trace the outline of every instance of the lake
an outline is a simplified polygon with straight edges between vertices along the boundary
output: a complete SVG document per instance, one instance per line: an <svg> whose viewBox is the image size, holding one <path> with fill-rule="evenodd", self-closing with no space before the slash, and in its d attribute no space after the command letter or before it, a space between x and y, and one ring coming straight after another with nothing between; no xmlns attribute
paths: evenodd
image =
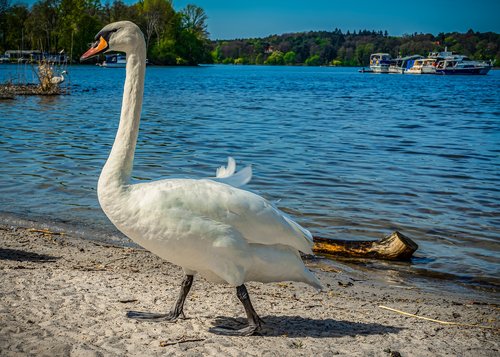
<svg viewBox="0 0 500 357"><path fill-rule="evenodd" d="M387 75L363 74L352 68L242 66L202 66L194 68L147 67L144 104L133 178L142 181L171 177L208 177L232 155L240 166L252 164L255 175L247 188L271 200L317 236L341 239L377 239L397 230L415 240L420 247L411 263L370 263L371 267L450 278L465 284L495 287L500 286L500 71L492 71L486 76ZM57 97L24 97L0 102L0 222L14 224L30 220L56 229L60 227L88 237L127 244L99 208L96 193L98 176L110 150L118 124L125 70L75 65L68 68L71 94ZM34 76L28 66L0 65L0 79Z"/></svg>

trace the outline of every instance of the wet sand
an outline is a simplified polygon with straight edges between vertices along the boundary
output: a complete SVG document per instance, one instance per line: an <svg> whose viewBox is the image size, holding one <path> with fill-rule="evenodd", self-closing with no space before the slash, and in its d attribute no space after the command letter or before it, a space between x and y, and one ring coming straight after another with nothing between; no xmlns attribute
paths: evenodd
<svg viewBox="0 0 500 357"><path fill-rule="evenodd" d="M208 329L219 324L238 326L245 322L243 309L231 287L210 284L197 276L185 306L186 319L175 322L140 322L126 318L126 311L166 312L176 299L182 275L181 269L165 262L144 250L111 246L69 236L4 226L0 230L0 356L153 356L162 355L203 356L207 355L232 356L281 356L285 355L324 356L338 355L357 356L498 356L500 347L499 305L495 295L486 295L430 292L422 288L407 288L385 283L370 272L352 272L339 263L327 265L318 260L312 260L307 263L326 287L322 293L300 283L247 284L255 308L265 322L260 335L248 337L230 337L213 334ZM490 326L494 329L475 326L450 325L424 320L382 309L380 305L434 319L468 325Z"/></svg>

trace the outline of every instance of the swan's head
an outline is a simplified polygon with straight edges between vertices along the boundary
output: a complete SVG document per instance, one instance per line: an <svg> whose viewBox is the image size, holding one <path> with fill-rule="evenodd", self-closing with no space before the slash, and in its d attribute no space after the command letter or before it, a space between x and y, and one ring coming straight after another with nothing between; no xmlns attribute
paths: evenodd
<svg viewBox="0 0 500 357"><path fill-rule="evenodd" d="M80 59L82 61L108 51L115 51L128 53L137 49L137 47L142 45L145 46L145 43L143 34L137 25L129 21L119 21L121 22L116 22L106 25L95 37L95 42L91 44L91 48L82 55Z"/></svg>

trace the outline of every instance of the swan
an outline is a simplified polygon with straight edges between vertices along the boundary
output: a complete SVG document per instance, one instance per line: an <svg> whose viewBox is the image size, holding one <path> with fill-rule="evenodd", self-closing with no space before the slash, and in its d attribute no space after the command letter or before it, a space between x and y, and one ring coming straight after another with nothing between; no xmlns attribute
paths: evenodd
<svg viewBox="0 0 500 357"><path fill-rule="evenodd" d="M64 82L65 78L64 79L64 74L68 73L64 70L65 71L62 71L60 76L53 76L51 79L51 83L54 84L59 84L63 82Z"/></svg>
<svg viewBox="0 0 500 357"><path fill-rule="evenodd" d="M82 61L104 52L111 51L125 52L127 57L126 74L119 127L110 153L98 180L98 199L102 209L113 224L122 232L136 243L160 257L183 268L184 276L179 296L171 311L165 314L129 311L127 317L143 320L175 321L184 317L184 302L193 282L194 275L198 274L210 282L227 284L236 288L236 293L246 312L248 325L238 330L222 327L211 328L212 332L228 335L244 336L251 335L260 330L262 321L252 306L245 282L254 281L266 283L284 281L304 282L321 291L321 283L304 265L299 253L312 254L312 235L266 200L258 195L237 187L247 183L252 172L245 168L242 175L234 174L235 162L230 158L227 166L219 169L215 178L193 179L166 179L144 183L131 184L130 180L139 128L139 124L143 98L146 58L146 47L143 34L137 25L126 20L106 25L97 35L89 50L80 57Z"/></svg>
<svg viewBox="0 0 500 357"><path fill-rule="evenodd" d="M59 84L63 82L64 82L64 74L69 73L65 71L62 71L60 76L54 76L50 79L50 83L55 84Z"/></svg>

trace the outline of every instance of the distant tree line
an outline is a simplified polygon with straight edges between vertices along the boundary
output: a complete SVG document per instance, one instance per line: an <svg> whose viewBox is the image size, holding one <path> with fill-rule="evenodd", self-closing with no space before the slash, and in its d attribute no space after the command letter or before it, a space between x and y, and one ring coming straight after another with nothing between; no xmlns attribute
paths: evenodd
<svg viewBox="0 0 500 357"><path fill-rule="evenodd" d="M11 4L11 0L0 0L0 53L10 50L31 49L54 53L63 50L75 60L85 51L97 32L107 23L123 20L130 20L138 24L145 34L150 62L167 65L193 65L201 63L290 65L319 65L368 66L370 53L389 52L393 57L417 54L426 55L432 51L444 50L445 46L451 51L467 55L475 59L492 60L500 66L500 35L492 32L481 33L470 30L465 33L414 34L397 37L389 36L387 32L366 30L343 33L341 30L283 34L261 38L220 41L208 41L207 16L202 8L195 5L188 5L180 11L175 11L171 0L138 0L136 4L128 5L121 0L107 1L103 4L100 0L39 0L30 7L22 4Z"/></svg>
<svg viewBox="0 0 500 357"><path fill-rule="evenodd" d="M102 4L100 0L39 0L30 7L22 4L11 4L9 0L0 0L0 54L8 50L33 49L54 53L63 50L75 60L85 51L97 32L107 23L123 20L129 20L138 24L145 34L150 62L168 65L192 65L200 63L211 62L209 42L206 27L207 17L203 9L195 5L188 5L178 12L174 10L171 0L140 0L132 5L127 5L121 0L116 0Z"/></svg>
<svg viewBox="0 0 500 357"><path fill-rule="evenodd" d="M365 66L369 64L370 54L378 52L389 53L392 57L419 54L424 56L433 51L442 51L447 47L449 51L466 55L475 59L496 61L496 66L500 65L500 35L492 32L481 33L470 30L465 33L441 33L436 36L429 34L418 34L404 35L400 37L389 36L387 32L363 30L343 33L339 28L332 31L320 31L274 35L263 38L228 40L230 41L212 41L212 58L215 63L236 64L298 65L327 65L350 66Z"/></svg>

